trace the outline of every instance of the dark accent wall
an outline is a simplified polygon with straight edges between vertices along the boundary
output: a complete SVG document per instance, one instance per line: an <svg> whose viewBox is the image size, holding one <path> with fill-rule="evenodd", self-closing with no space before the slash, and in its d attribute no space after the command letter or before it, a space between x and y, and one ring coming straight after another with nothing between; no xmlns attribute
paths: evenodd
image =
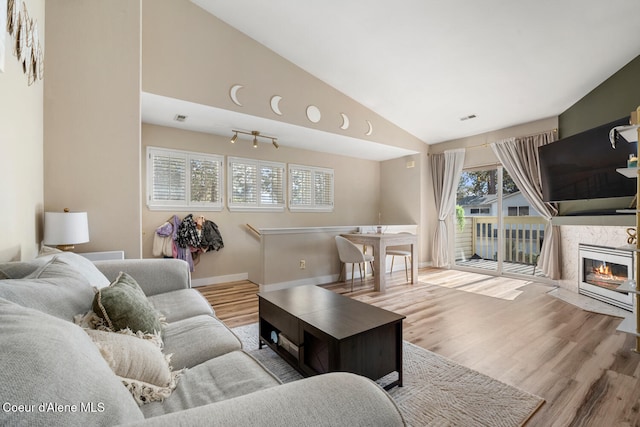
<svg viewBox="0 0 640 427"><path fill-rule="evenodd" d="M640 74L640 56L638 56L564 112L559 117L559 128L560 138L564 138L616 120L627 116L640 105L640 85L638 81ZM615 198L570 201L559 203L560 215L570 215L583 212L614 210L628 207L632 197L623 197Z"/></svg>
<svg viewBox="0 0 640 427"><path fill-rule="evenodd" d="M627 116L640 105L640 56L638 56L564 112L559 117L559 125L560 137L563 138Z"/></svg>

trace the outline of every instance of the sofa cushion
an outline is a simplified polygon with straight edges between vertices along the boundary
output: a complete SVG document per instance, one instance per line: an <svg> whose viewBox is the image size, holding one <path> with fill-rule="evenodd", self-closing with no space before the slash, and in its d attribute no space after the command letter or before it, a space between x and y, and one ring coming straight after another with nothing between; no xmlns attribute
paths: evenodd
<svg viewBox="0 0 640 427"><path fill-rule="evenodd" d="M190 368L211 359L232 351L241 349L241 342L233 332L217 318L209 315L201 315L167 324L164 330L163 340L165 353L172 354L172 364L177 369Z"/></svg>
<svg viewBox="0 0 640 427"><path fill-rule="evenodd" d="M0 278L7 279L20 279L32 273L45 264L53 257L49 256L47 257L38 258L28 261L12 261L0 263Z"/></svg>
<svg viewBox="0 0 640 427"><path fill-rule="evenodd" d="M88 279L91 286L98 288L109 286L110 282L107 278L95 265L92 261L80 255L70 252L63 252L54 256L59 259L63 260L75 268L84 276Z"/></svg>
<svg viewBox="0 0 640 427"><path fill-rule="evenodd" d="M309 427L347 426L356 427L385 426L383 427L407 426L394 401L384 390L368 378L345 372L336 372L316 376L261 390L233 398L158 417L147 418L143 423L135 423L131 425L150 427L198 426L207 427L284 426ZM438 425L453 425L452 421L443 419ZM416 407L416 411L424 408Z"/></svg>
<svg viewBox="0 0 640 427"><path fill-rule="evenodd" d="M197 290L191 289L183 289L147 297L156 310L165 317L167 322L172 322L203 314L209 315L214 314L213 310L207 301Z"/></svg>
<svg viewBox="0 0 640 427"><path fill-rule="evenodd" d="M93 310L97 315L105 320L109 327L114 331L126 329L148 333L161 332L162 328L159 315L155 310L135 280L126 273L120 273L116 280L107 287L98 290L95 295L92 306Z"/></svg>
<svg viewBox="0 0 640 427"><path fill-rule="evenodd" d="M94 296L94 292L88 281L83 275L61 258L55 256L24 279L8 279L0 281L0 297L24 306L34 308L63 319L71 321L74 315L89 310Z"/></svg>
<svg viewBox="0 0 640 427"><path fill-rule="evenodd" d="M86 331L98 348L105 359L116 375L120 377L138 403L143 404L152 401L160 401L169 396L176 385L180 371L172 371L170 364L170 355L164 355L161 350L162 341L153 339L149 336L143 337L132 334L119 333L88 329Z"/></svg>
<svg viewBox="0 0 640 427"><path fill-rule="evenodd" d="M179 289L186 289L190 288L191 279L189 265L186 261L179 259L129 259L115 260L95 261L96 266L108 279L112 281L116 279L120 272L124 271L133 277L135 277L138 284L147 296L155 295L173 291Z"/></svg>
<svg viewBox="0 0 640 427"><path fill-rule="evenodd" d="M110 282L106 277L90 260L72 252L57 251L46 253L39 257L29 261L17 261L0 263L0 279L16 279L23 278L33 273L54 258L63 260L73 267L89 280L91 286L100 287L108 286Z"/></svg>
<svg viewBox="0 0 640 427"><path fill-rule="evenodd" d="M182 376L179 384L170 397L161 403L153 402L140 408L147 418L178 411L228 399L279 385L280 381L254 359L243 351L234 351L210 360L186 371Z"/></svg>
<svg viewBox="0 0 640 427"><path fill-rule="evenodd" d="M143 416L131 395L115 375L87 334L78 326L38 311L0 299L0 358L2 365L0 372L0 400L11 405L23 405L34 412L19 412L13 409L0 411L0 425L63 425L68 426L111 425L142 420Z"/></svg>

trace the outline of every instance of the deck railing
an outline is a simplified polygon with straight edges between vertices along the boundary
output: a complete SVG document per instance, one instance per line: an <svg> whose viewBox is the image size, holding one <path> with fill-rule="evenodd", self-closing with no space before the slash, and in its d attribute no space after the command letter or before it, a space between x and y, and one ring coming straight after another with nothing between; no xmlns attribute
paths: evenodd
<svg viewBox="0 0 640 427"><path fill-rule="evenodd" d="M544 229L547 222L544 218L537 216L508 216L503 218L504 234L504 261L531 265L536 263L544 235ZM473 257L492 260L496 260L498 251L498 224L497 217L487 216L465 217L465 226L462 231L456 230L456 249L455 253L457 261L469 259Z"/></svg>

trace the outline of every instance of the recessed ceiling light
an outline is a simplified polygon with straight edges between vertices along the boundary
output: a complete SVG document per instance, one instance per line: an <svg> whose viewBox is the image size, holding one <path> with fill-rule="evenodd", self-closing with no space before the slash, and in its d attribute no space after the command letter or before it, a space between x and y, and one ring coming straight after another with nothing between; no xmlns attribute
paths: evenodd
<svg viewBox="0 0 640 427"><path fill-rule="evenodd" d="M174 120L180 122L184 122L188 116L180 114L176 114L174 117Z"/></svg>
<svg viewBox="0 0 640 427"><path fill-rule="evenodd" d="M477 116L474 114L473 114L463 117L460 118L460 121L464 121L476 118Z"/></svg>

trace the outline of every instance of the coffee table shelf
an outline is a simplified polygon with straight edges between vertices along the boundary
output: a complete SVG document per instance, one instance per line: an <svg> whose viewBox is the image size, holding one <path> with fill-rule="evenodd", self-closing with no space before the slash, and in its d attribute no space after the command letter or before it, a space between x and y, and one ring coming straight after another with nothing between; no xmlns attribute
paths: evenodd
<svg viewBox="0 0 640 427"><path fill-rule="evenodd" d="M338 371L351 372L376 380L397 371L397 380L385 385L386 389L402 384L402 322L404 316L345 297L320 287L311 285L276 291L258 293L259 301L260 349L265 343L293 367L306 376Z"/></svg>

